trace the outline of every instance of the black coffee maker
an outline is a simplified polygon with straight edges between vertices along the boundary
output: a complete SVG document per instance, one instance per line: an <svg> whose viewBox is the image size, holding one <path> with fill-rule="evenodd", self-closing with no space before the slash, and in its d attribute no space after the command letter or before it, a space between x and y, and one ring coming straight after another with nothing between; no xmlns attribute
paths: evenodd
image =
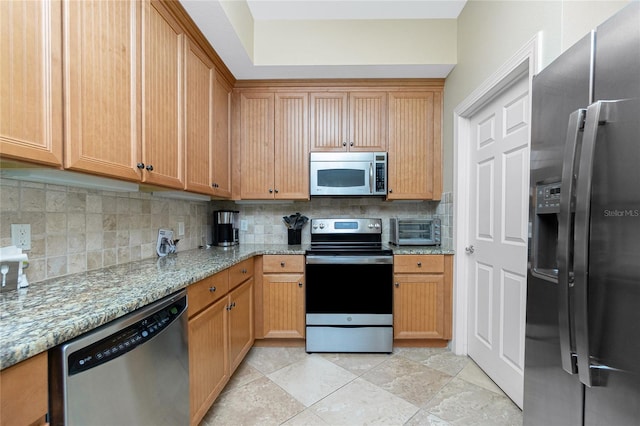
<svg viewBox="0 0 640 426"><path fill-rule="evenodd" d="M218 210L214 212L213 241L213 245L220 246L228 246L237 245L239 242L239 211L229 210Z"/></svg>

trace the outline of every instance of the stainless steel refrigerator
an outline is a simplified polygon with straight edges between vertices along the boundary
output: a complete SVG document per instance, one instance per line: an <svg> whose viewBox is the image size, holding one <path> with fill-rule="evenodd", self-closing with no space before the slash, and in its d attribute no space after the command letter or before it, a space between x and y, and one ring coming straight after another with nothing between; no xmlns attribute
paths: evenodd
<svg viewBox="0 0 640 426"><path fill-rule="evenodd" d="M525 425L640 425L640 2L634 1L582 39L534 77L532 95L529 262L528 267L523 416Z"/></svg>

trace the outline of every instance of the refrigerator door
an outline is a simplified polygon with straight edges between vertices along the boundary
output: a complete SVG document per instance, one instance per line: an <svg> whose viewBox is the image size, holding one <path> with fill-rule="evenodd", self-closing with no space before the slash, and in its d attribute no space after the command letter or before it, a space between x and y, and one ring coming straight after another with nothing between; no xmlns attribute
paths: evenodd
<svg viewBox="0 0 640 426"><path fill-rule="evenodd" d="M576 205L576 243L588 233L585 250L576 249L576 346L578 353L578 369L582 381L592 387L585 387L585 425L623 425L638 424L640 416L640 151L640 3L634 2L597 29L597 39L594 93L597 103L588 108L580 169L582 178L583 166L593 168L590 195L579 178ZM588 288L579 283L578 256L588 255L588 269L584 275ZM586 301L588 307L587 311L579 308ZM592 165L588 162L591 151Z"/></svg>
<svg viewBox="0 0 640 426"><path fill-rule="evenodd" d="M530 216L532 233L529 241L530 249L527 284L527 302L525 350L524 398L523 411L524 425L582 425L583 399L583 386L576 375L572 375L564 370L561 355L561 334L559 330L559 320L563 311L564 324L568 325L569 308L568 291L561 307L559 297L558 272L559 192L567 188L562 180L566 141L580 135L568 135L568 130L577 126L570 126L569 120L573 113L587 106L591 102L593 38L591 33L569 49L534 78L532 94L532 133L531 137ZM562 352L571 353L571 346ZM567 329L564 337L571 335Z"/></svg>

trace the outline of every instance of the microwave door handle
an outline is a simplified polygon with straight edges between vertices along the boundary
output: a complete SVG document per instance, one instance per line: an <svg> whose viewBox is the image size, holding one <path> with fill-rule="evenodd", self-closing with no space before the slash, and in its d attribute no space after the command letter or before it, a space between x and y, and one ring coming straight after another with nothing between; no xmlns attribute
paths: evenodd
<svg viewBox="0 0 640 426"><path fill-rule="evenodd" d="M369 171L369 183L370 193L373 194L374 190L373 186L374 182L373 167L373 162L370 162L369 165L370 166Z"/></svg>
<svg viewBox="0 0 640 426"><path fill-rule="evenodd" d="M573 249L572 214L574 210L575 190L575 180L577 173L576 156L587 109L579 109L571 114L569 119L564 154L560 198L560 211L558 221L558 310L560 348L562 367L567 373L574 374L578 373L571 345L571 328L569 300L570 289L573 285L573 266L570 254Z"/></svg>

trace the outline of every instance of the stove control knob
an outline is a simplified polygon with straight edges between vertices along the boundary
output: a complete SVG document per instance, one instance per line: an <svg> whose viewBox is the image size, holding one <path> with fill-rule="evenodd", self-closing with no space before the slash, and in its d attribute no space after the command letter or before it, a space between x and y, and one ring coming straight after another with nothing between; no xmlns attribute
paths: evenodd
<svg viewBox="0 0 640 426"><path fill-rule="evenodd" d="M379 223L375 223L374 226L374 228L378 229L379 227L380 229L380 224Z"/></svg>
<svg viewBox="0 0 640 426"><path fill-rule="evenodd" d="M325 226L324 223L320 223L319 226L320 229L324 229Z"/></svg>

